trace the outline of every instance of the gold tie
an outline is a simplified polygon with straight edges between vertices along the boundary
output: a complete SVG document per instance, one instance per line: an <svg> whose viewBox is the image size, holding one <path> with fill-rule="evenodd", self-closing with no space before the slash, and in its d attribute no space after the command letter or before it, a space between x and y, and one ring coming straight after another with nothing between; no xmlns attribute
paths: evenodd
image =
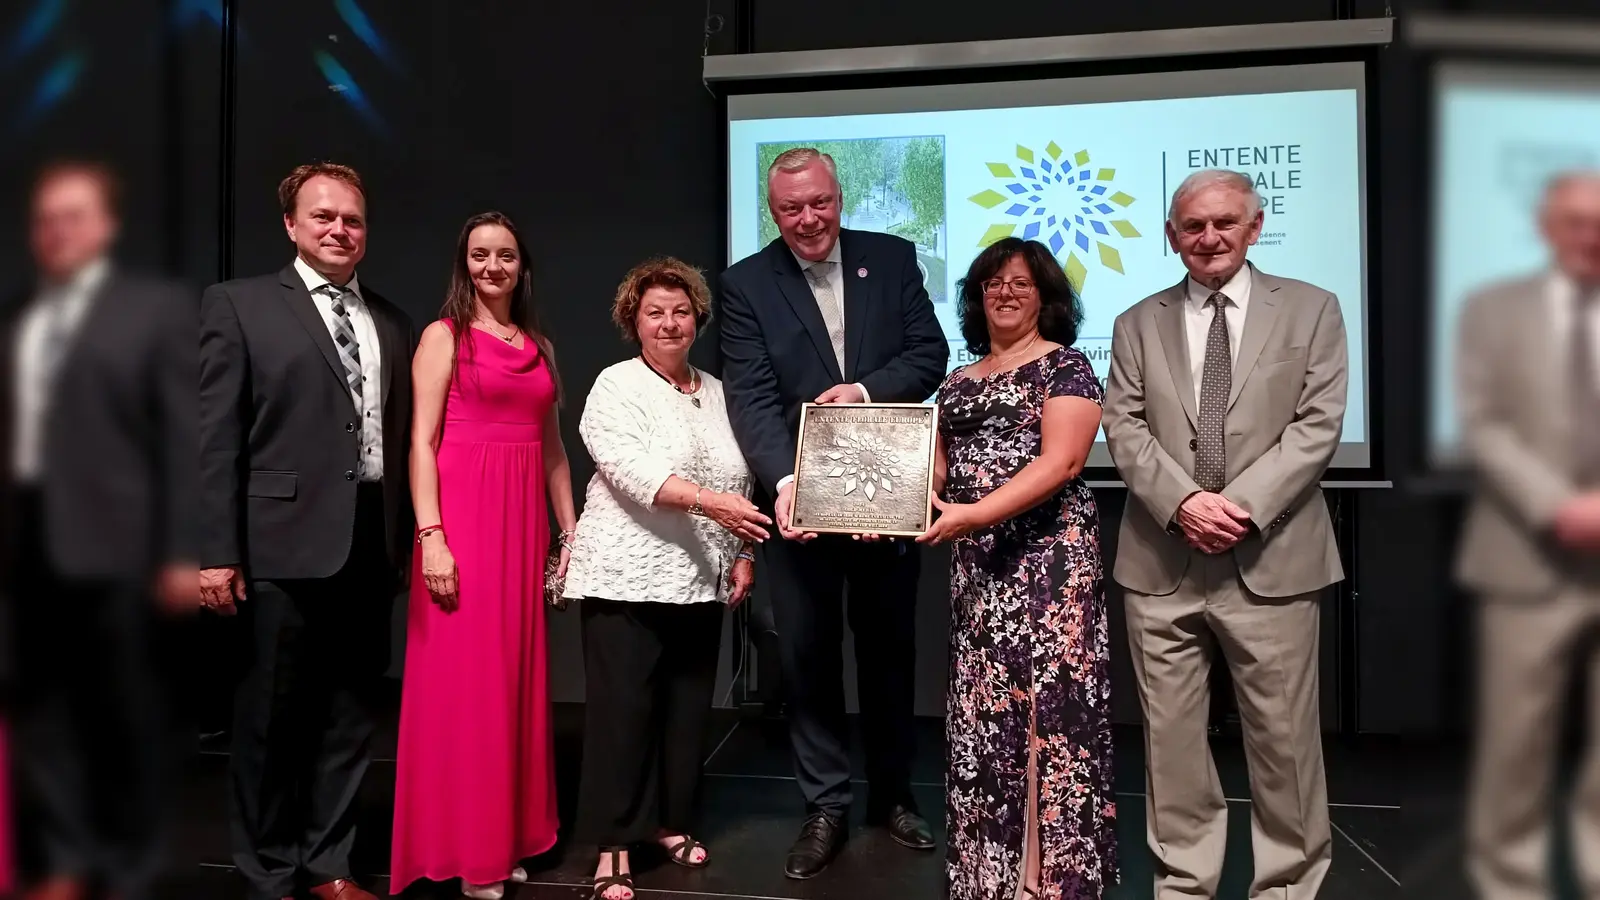
<svg viewBox="0 0 1600 900"><path fill-rule="evenodd" d="M841 304L831 285L830 275L835 263L825 260L811 265L806 272L827 331L842 376L844 373L844 322Z"/></svg>

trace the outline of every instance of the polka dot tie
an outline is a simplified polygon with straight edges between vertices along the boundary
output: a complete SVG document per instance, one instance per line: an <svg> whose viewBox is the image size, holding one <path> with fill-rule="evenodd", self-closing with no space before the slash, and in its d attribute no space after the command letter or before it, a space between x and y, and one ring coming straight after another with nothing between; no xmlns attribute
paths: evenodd
<svg viewBox="0 0 1600 900"><path fill-rule="evenodd" d="M1204 491L1219 492L1225 487L1226 457L1224 442L1224 425L1231 386L1231 356L1225 309L1228 297L1217 291L1206 300L1213 312L1207 338L1200 394L1194 476L1196 482Z"/></svg>

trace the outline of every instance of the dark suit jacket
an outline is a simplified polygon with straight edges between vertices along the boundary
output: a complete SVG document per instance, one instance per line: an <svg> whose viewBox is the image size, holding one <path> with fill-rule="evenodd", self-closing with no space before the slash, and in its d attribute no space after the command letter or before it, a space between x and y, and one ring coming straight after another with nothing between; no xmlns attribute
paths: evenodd
<svg viewBox="0 0 1600 900"><path fill-rule="evenodd" d="M242 566L250 578L272 580L325 578L341 570L351 551L358 479L359 424L334 344L309 292L292 264L277 274L217 284L207 289L201 299L199 396L201 540L200 567ZM413 541L408 465L412 408L410 366L418 337L408 316L363 282L360 293L372 313L380 347L383 398L383 491L387 545L396 576L403 575Z"/></svg>
<svg viewBox="0 0 1600 900"><path fill-rule="evenodd" d="M841 373L811 288L793 255L781 238L726 270L719 279L717 316L720 341L722 380L733 430L760 483L775 495L777 481L793 472L801 406L837 384L862 383L873 402L923 402L933 394L947 373L949 342L942 333L910 242L892 235L841 229L840 244L844 280L845 364Z"/></svg>
<svg viewBox="0 0 1600 900"><path fill-rule="evenodd" d="M136 276L113 267L91 299L57 376L43 428L39 489L50 565L67 577L142 581L163 563L192 562L196 548L195 492L195 359L189 339L196 321L195 295L176 283ZM16 331L34 296L28 291L10 306L0 338L0 439L8 483L14 467Z"/></svg>

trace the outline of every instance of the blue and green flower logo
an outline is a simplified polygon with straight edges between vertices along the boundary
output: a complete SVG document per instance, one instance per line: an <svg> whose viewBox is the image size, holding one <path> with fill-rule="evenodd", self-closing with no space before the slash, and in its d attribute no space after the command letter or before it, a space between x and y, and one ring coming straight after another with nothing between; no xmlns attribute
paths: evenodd
<svg viewBox="0 0 1600 900"><path fill-rule="evenodd" d="M1090 153L1085 149L1064 160L1062 148L1053 141L1045 147L1043 157L1025 146L1017 145L1015 162L989 162L986 167L1001 184L967 198L973 203L1009 218L991 225L978 241L981 248L1010 235L1043 242L1054 253L1075 289L1082 291L1089 271L1084 258L1097 260L1101 267L1123 275L1122 256L1112 241L1139 238L1140 234L1124 214L1135 198L1113 187L1114 168L1090 168Z"/></svg>

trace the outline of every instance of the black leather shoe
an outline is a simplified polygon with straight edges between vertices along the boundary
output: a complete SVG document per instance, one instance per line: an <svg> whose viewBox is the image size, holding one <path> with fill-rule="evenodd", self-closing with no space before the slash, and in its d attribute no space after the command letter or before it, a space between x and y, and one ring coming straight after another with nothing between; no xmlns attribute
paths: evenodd
<svg viewBox="0 0 1600 900"><path fill-rule="evenodd" d="M847 834L845 821L823 812L813 813L806 821L797 839L790 849L785 866L785 877L799 880L810 879L821 873L837 854L844 844Z"/></svg>
<svg viewBox="0 0 1600 900"><path fill-rule="evenodd" d="M930 850L935 848L935 843L929 826L919 813L903 805L897 805L888 810L881 822L887 829L892 839L903 846L917 850Z"/></svg>

